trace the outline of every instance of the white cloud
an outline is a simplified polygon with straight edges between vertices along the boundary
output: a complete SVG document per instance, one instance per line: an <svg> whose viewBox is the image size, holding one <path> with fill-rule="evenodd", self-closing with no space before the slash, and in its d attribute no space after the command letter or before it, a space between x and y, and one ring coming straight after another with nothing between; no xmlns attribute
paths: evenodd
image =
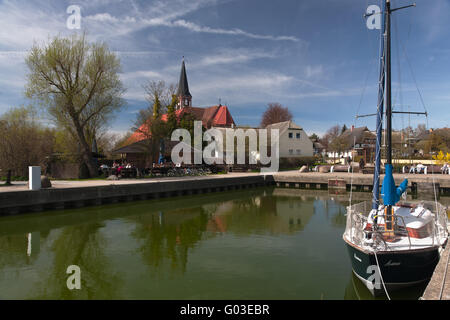
<svg viewBox="0 0 450 320"><path fill-rule="evenodd" d="M257 39L277 41L292 41L297 42L301 40L296 37L292 36L282 36L264 35L251 33L237 28L233 29L213 28L205 26L201 26L195 23L181 19L171 22L166 22L166 26L182 27L194 32L209 33L215 34L230 35L242 36L250 38Z"/></svg>
<svg viewBox="0 0 450 320"><path fill-rule="evenodd" d="M123 81L141 79L143 78L148 79L152 79L159 80L163 78L163 76L158 72L150 70L142 70L138 71L130 72L120 74Z"/></svg>

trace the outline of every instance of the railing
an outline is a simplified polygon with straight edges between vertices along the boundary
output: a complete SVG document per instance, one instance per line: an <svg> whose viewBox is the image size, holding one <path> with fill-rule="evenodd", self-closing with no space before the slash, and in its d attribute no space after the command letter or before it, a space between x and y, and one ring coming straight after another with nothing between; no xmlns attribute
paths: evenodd
<svg viewBox="0 0 450 320"><path fill-rule="evenodd" d="M385 235L393 233L396 236L408 237L409 250L412 246L411 236L406 228L404 217L398 215L394 215L395 221L394 225L397 226L392 230L386 230L382 226L374 227L373 225L371 230L366 230L369 214L372 208L371 202L367 201L347 207L347 221L344 235L349 240L356 245L361 247L369 245L376 248L382 240L385 250L389 250L390 245L385 240ZM447 239L448 235L447 225L448 219L445 207L439 203L435 202L419 202L423 207L430 210L434 216L434 220L432 224L431 236L432 240L431 246L438 245L443 245L442 240ZM385 214L378 214L378 218L385 218ZM369 239L374 239L370 244ZM399 224L400 220L403 224Z"/></svg>

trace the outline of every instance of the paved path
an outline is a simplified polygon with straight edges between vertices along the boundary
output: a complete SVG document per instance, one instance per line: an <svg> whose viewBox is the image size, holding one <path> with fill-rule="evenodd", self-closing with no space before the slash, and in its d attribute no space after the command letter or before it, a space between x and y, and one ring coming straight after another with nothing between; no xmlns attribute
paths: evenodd
<svg viewBox="0 0 450 320"><path fill-rule="evenodd" d="M115 185L140 184L143 183L156 183L162 181L178 181L205 179L217 178L217 179L229 177L250 176L257 176L261 173L230 173L226 174L203 176L167 177L140 179L103 180L65 181L67 180L52 180L52 188L68 188L89 187ZM324 173L312 172L300 173L296 170L294 171L284 171L273 174L282 180L288 180L292 178L296 180L303 180L307 183L310 179L312 182L321 181L326 184L329 179L346 179L349 183L351 178L355 181L362 181L370 185L373 178L372 174L368 174L356 173L352 174L344 172ZM436 183L440 183L442 187L450 188L450 175L434 174L436 175L410 174L394 174L394 178L400 181L405 178L415 181L433 183L433 177ZM0 192L4 192L23 191L27 190L27 182L13 182L13 185L8 187L4 186L0 186Z"/></svg>
<svg viewBox="0 0 450 320"><path fill-rule="evenodd" d="M220 179L230 177L258 176L260 173L230 173L228 174L223 174L203 176L166 177L141 179L131 179L109 180L85 180L81 181L61 180L51 180L52 188L60 189L65 188L95 187L101 186L122 185L126 185L150 183L156 183L164 181L175 181L198 180L215 178L216 179ZM0 192L28 191L27 182L13 182L13 186L0 186Z"/></svg>

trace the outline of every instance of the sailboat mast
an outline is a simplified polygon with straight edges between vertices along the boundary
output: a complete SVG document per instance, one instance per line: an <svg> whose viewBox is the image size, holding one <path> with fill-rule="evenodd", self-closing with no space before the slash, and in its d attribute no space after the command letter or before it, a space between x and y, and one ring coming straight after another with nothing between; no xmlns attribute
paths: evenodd
<svg viewBox="0 0 450 320"><path fill-rule="evenodd" d="M381 158L381 150L383 123L385 92L385 67L386 63L385 56L385 42L386 30L385 19L386 5L387 4L383 3L382 18L382 29L380 42L380 69L379 82L378 103L377 108L376 131L375 165L374 175L373 182L373 191L372 208L377 210L379 206L380 188Z"/></svg>
<svg viewBox="0 0 450 320"><path fill-rule="evenodd" d="M386 0L386 145L386 164L392 164L392 109L391 86L391 13L390 0Z"/></svg>

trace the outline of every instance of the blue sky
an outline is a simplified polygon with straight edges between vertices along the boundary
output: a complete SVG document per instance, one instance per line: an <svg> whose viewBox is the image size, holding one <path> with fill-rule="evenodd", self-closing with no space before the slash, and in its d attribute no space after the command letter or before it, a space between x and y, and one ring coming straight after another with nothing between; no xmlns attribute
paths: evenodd
<svg viewBox="0 0 450 320"><path fill-rule="evenodd" d="M0 1L0 114L11 107L29 103L22 95L27 73L24 58L34 41L41 43L58 34L67 35L75 31L66 28L68 5L80 5L82 17L80 32L87 31L90 41L106 41L112 50L118 53L122 62L122 79L127 89L128 106L111 125L111 132L125 132L131 127L137 111L146 106L143 84L149 80L164 80L168 83L176 83L179 76L182 56L185 56L189 83L194 105L202 107L218 104L219 100L228 105L235 120L240 125L258 125L268 102L278 102L288 107L293 113L295 122L304 127L308 134L316 133L321 134L335 124L366 125L373 130L375 119L354 120L355 115L375 112L377 94L379 31L367 29L362 15L370 4L380 4L380 0L188 0L144 1L140 0L16 1ZM449 126L448 106L450 102L450 29L448 23L450 0L416 0L418 7L396 12L393 19L393 100L398 110L424 111L416 85L422 94L429 115L429 127ZM393 122L395 129L426 122L425 118L396 116ZM393 0L393 6L407 5L412 1Z"/></svg>

